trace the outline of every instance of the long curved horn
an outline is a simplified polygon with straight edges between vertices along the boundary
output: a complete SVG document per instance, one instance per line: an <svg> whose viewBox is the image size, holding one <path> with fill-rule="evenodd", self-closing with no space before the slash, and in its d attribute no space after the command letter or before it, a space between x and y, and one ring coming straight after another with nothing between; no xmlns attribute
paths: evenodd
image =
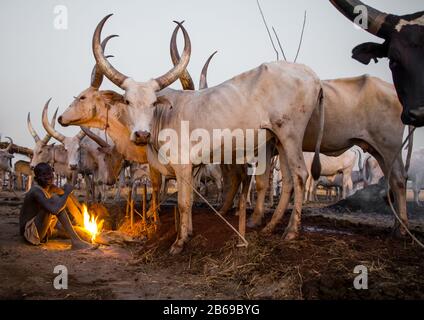
<svg viewBox="0 0 424 320"><path fill-rule="evenodd" d="M33 137L35 141L36 142L40 141L40 139L38 135L34 129L31 122L30 117L30 112L28 112L27 119L27 127L30 133Z"/></svg>
<svg viewBox="0 0 424 320"><path fill-rule="evenodd" d="M173 32L171 39L170 46L170 53L173 64L175 66L179 63L180 59L180 56L178 51L177 42L177 35L179 28L178 24ZM180 81L184 90L195 90L194 82L193 81L187 69L185 69L181 74L179 78ZM184 20L179 23L184 24Z"/></svg>
<svg viewBox="0 0 424 320"><path fill-rule="evenodd" d="M49 123L47 115L48 111L48 106L52 98L50 98L46 103L43 109L42 116L42 122L43 126L49 135L53 136L56 139L61 142L62 142L65 140L65 136L62 134L56 131L53 126Z"/></svg>
<svg viewBox="0 0 424 320"><path fill-rule="evenodd" d="M104 140L96 134L93 132L87 127L81 126L81 130L89 137L94 141L101 147L110 147L110 145Z"/></svg>
<svg viewBox="0 0 424 320"><path fill-rule="evenodd" d="M199 89L204 89L208 88L207 79L207 73L209 64L214 55L218 52L216 50L207 60L205 64L202 69L200 77L199 85Z"/></svg>
<svg viewBox="0 0 424 320"><path fill-rule="evenodd" d="M55 128L56 119L58 111L59 108L56 109L50 124L51 124L52 127ZM51 135L47 133L42 140L42 142L45 146L48 143L51 138Z"/></svg>
<svg viewBox="0 0 424 320"><path fill-rule="evenodd" d="M99 89L102 83L103 79L103 75L97 67L97 63L93 68L91 75L91 87L96 88L94 89ZM118 35L111 35L107 37L102 41L101 46L104 53L107 44L109 40L115 37L118 37ZM110 57L113 57L111 56L106 56L106 59Z"/></svg>
<svg viewBox="0 0 424 320"><path fill-rule="evenodd" d="M36 142L40 141L40 139L38 135L34 129L31 122L30 117L30 111L27 116L27 126L29 131L33 137L35 141ZM51 138L51 135L49 135L48 133L43 137L42 142L42 144L46 145ZM51 125L54 129L56 120L58 109L58 107L55 112L51 122Z"/></svg>
<svg viewBox="0 0 424 320"><path fill-rule="evenodd" d="M386 38L394 28L390 23L385 23L388 14L375 9L365 4L358 0L330 0L331 3L344 15L353 22L358 15L358 11L356 14L354 11L355 7L359 6L363 6L367 8L368 16L368 26L367 31L374 35L382 38Z"/></svg>
<svg viewBox="0 0 424 320"><path fill-rule="evenodd" d="M154 80L158 83L159 89L158 91L165 88L177 80L184 71L189 63L191 52L191 44L190 39L186 30L180 22L174 21L181 29L183 31L185 44L184 50L182 56L177 65L175 65L170 71Z"/></svg>
<svg viewBox="0 0 424 320"><path fill-rule="evenodd" d="M116 85L122 88L122 84L128 77L121 73L112 66L106 58L103 51L102 47L100 43L101 34L103 27L105 23L113 14L109 14L101 20L97 26L93 35L92 42L92 48L94 56L96 60L97 67L102 74L103 74Z"/></svg>
<svg viewBox="0 0 424 320"><path fill-rule="evenodd" d="M9 152L13 145L13 139L7 136L5 138L9 140L10 142L10 143L6 149L4 150L7 152Z"/></svg>

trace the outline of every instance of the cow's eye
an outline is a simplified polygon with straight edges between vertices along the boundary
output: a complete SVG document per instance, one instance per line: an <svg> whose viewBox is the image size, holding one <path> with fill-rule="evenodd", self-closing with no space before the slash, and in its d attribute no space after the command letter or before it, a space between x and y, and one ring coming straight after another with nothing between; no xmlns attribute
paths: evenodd
<svg viewBox="0 0 424 320"><path fill-rule="evenodd" d="M82 96L78 99L83 100L87 99L86 98L85 96Z"/></svg>
<svg viewBox="0 0 424 320"><path fill-rule="evenodd" d="M125 104L128 105L131 103L127 100L125 100Z"/></svg>

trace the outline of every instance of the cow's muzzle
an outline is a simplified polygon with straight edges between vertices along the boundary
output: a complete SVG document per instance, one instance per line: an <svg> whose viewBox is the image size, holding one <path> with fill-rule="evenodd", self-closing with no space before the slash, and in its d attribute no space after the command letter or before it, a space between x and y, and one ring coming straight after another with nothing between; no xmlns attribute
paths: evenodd
<svg viewBox="0 0 424 320"><path fill-rule="evenodd" d="M69 125L65 123L64 124L62 116L59 116L58 121L61 126L66 127Z"/></svg>
<svg viewBox="0 0 424 320"><path fill-rule="evenodd" d="M149 143L151 135L150 132L144 131L135 131L133 135L133 142L137 145L145 145Z"/></svg>
<svg viewBox="0 0 424 320"><path fill-rule="evenodd" d="M423 127L424 125L424 106L422 107L413 109L402 113L402 122L406 125L411 125L417 127Z"/></svg>

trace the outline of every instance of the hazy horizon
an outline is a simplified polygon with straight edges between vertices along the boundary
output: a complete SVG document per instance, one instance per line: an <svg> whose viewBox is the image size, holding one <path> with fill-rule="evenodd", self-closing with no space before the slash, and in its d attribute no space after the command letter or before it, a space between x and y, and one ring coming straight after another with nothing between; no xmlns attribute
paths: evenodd
<svg viewBox="0 0 424 320"><path fill-rule="evenodd" d="M0 19L0 31L2 42L0 57L2 106L0 110L0 134L13 137L15 144L33 148L34 142L26 127L26 116L30 111L33 125L40 136L45 134L41 121L42 106L52 96L49 117L57 106L62 113L76 96L89 86L94 59L91 50L91 39L95 26L106 14L115 13L105 26L103 37L110 34L119 34L119 38L110 41L106 52L114 55L113 63L116 68L139 81L156 77L164 73L172 67L169 52L170 37L175 25L172 20L184 20L192 42L192 55L188 68L197 86L201 69L206 59L213 51L219 50L209 66L208 81L210 86L216 85L238 74L256 67L264 62L275 60L275 56L256 4L256 0L216 1L197 1L193 0L175 1L117 1L47 0L41 1L7 0L1 2ZM323 79L358 76L367 73L393 83L386 58L366 66L350 58L352 48L363 42L382 42L382 40L356 28L326 0L275 1L260 0L269 25L276 28L288 59L292 61L296 53L305 9L308 12L304 38L298 61L309 66ZM397 1L393 0L367 0L366 3L383 11L399 14L413 13L422 9L422 1L414 0ZM59 5L66 6L68 13L68 30L57 30L54 26L55 17L54 8ZM424 146L424 132L419 128L415 134L415 148ZM59 131L67 135L74 135L79 129L75 127L64 128L57 124ZM106 79L102 87L120 91ZM176 82L170 87L181 88L180 83ZM182 51L182 39L178 40Z"/></svg>

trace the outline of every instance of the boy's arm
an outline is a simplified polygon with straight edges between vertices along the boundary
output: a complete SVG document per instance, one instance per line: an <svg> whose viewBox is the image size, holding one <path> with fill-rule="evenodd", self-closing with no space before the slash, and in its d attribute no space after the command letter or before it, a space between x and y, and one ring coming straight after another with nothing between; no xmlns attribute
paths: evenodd
<svg viewBox="0 0 424 320"><path fill-rule="evenodd" d="M58 195L62 195L64 194L64 190L62 188L58 187L55 185L51 185L49 188L50 193L54 193Z"/></svg>
<svg viewBox="0 0 424 320"><path fill-rule="evenodd" d="M69 195L72 191L72 186L67 186L69 187L65 187L64 194L58 197L48 198L47 198L42 190L36 189L34 190L33 195L35 199L41 206L43 208L47 211L55 215L57 214L64 209L67 200Z"/></svg>

